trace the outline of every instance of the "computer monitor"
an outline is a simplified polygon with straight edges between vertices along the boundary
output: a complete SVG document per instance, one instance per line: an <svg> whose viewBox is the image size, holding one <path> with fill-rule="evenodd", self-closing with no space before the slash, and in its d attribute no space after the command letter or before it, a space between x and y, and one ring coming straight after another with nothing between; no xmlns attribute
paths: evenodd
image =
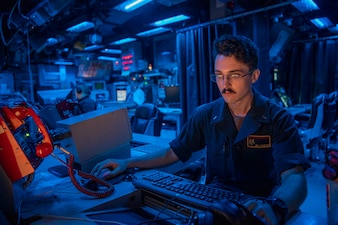
<svg viewBox="0 0 338 225"><path fill-rule="evenodd" d="M72 90L73 89L61 89L57 90L47 90L37 91L37 95L41 98L42 102L39 103L42 105L55 104L64 100L65 100L71 96Z"/></svg>
<svg viewBox="0 0 338 225"><path fill-rule="evenodd" d="M116 93L117 101L122 102L126 101L127 99L127 89L125 88L118 88L116 91Z"/></svg>
<svg viewBox="0 0 338 225"><path fill-rule="evenodd" d="M113 85L112 93L113 97L113 101L124 102L128 101L127 100L129 90L128 89L128 83L124 82L115 82Z"/></svg>
<svg viewBox="0 0 338 225"><path fill-rule="evenodd" d="M93 81L93 85L92 90L106 90L106 82L104 81Z"/></svg>
<svg viewBox="0 0 338 225"><path fill-rule="evenodd" d="M165 97L164 102L167 103L180 103L180 87L178 86L165 86Z"/></svg>

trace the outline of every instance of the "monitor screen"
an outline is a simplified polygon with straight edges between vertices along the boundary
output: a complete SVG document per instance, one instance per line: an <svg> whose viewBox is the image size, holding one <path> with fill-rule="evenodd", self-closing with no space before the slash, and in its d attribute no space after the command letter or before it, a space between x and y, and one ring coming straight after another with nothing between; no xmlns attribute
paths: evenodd
<svg viewBox="0 0 338 225"><path fill-rule="evenodd" d="M40 104L44 105L51 104L55 104L62 101L67 99L72 98L72 89L61 89L57 90L47 90L37 91L38 97L42 99L41 100Z"/></svg>
<svg viewBox="0 0 338 225"><path fill-rule="evenodd" d="M112 62L96 60L82 60L80 63L78 70L77 77L88 79L92 78L97 79L105 79L109 78L112 71Z"/></svg>
<svg viewBox="0 0 338 225"><path fill-rule="evenodd" d="M127 90L125 89L117 89L116 92L117 101L126 101L127 99Z"/></svg>
<svg viewBox="0 0 338 225"><path fill-rule="evenodd" d="M165 86L165 101L163 102L170 103L179 103L180 101L180 91L179 86Z"/></svg>
<svg viewBox="0 0 338 225"><path fill-rule="evenodd" d="M106 85L105 81L94 81L93 84L93 90L106 90Z"/></svg>
<svg viewBox="0 0 338 225"><path fill-rule="evenodd" d="M100 109L59 121L57 123L64 127L69 128L72 136L71 140L71 144L68 149L75 157L74 167L78 166L83 172L90 172L97 163L107 158L130 158L130 143L132 136L128 114L128 110L125 108L116 109L112 107L105 107L107 108Z"/></svg>

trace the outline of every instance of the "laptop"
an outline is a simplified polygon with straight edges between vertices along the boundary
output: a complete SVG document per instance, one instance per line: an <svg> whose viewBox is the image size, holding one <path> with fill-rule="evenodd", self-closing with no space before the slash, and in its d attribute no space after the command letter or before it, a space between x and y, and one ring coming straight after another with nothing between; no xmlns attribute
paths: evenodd
<svg viewBox="0 0 338 225"><path fill-rule="evenodd" d="M63 147L74 155L74 168L89 173L96 164L108 158L115 158L119 159L128 158L131 156L130 143L132 138L132 134L127 108L103 108L59 121L57 123L70 129L72 137L68 147Z"/></svg>
<svg viewBox="0 0 338 225"><path fill-rule="evenodd" d="M89 173L96 164L108 158L123 159L146 154L164 149L165 147L144 142L139 143L137 147L130 144L136 142L132 140L132 132L127 108L119 108L109 107L89 112L59 121L57 123L70 129L72 137L69 141L68 147L63 147L74 155L74 168ZM133 154L131 154L131 149L133 149Z"/></svg>

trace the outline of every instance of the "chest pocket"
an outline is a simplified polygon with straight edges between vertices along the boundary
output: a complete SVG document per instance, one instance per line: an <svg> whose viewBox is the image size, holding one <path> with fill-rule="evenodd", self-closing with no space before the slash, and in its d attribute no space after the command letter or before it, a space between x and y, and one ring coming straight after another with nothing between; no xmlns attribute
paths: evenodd
<svg viewBox="0 0 338 225"><path fill-rule="evenodd" d="M234 160L239 163L236 165L237 169L235 169L240 177L246 177L245 179L249 179L251 178L258 179L262 177L267 176L273 168L273 160L271 139L271 135L250 135L240 143L236 144L234 148L235 149L234 154ZM247 177L245 171L250 171L250 178ZM251 168L255 168L254 170Z"/></svg>

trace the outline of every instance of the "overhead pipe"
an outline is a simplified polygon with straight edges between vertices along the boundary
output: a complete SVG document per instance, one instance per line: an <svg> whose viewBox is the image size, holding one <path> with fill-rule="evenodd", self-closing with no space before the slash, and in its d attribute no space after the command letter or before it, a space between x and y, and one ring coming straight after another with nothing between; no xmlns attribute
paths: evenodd
<svg viewBox="0 0 338 225"><path fill-rule="evenodd" d="M301 43L314 41L318 41L331 40L338 39L338 35L333 35L335 36L330 36L318 38L308 39L294 41L293 43Z"/></svg>
<svg viewBox="0 0 338 225"><path fill-rule="evenodd" d="M186 31L198 28L200 28L216 24L220 24L229 21L239 18L249 15L256 14L256 13L265 12L274 9L282 7L289 5L294 2L299 1L297 0L291 0L286 2L273 5L266 7L261 8L245 12L240 13L235 15L233 15L219 19L196 25L186 28L181 29L176 31L177 33Z"/></svg>

